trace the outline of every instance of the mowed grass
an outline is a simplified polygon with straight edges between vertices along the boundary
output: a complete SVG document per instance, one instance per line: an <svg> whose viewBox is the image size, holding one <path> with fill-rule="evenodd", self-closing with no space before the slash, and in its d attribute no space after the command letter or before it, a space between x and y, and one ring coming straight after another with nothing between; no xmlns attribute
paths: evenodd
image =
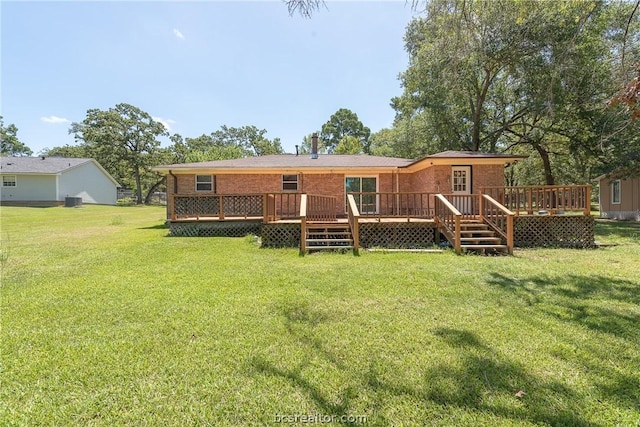
<svg viewBox="0 0 640 427"><path fill-rule="evenodd" d="M447 425L509 426L548 425L586 426L635 425L640 424L640 223L598 222L597 241L615 245L593 250L543 249L517 250L512 257L457 256L453 253L384 253L299 255L296 249L261 249L252 238L167 238L163 208L85 206L81 208L1 208L2 267L1 310L0 425L33 426L87 425L94 426L145 425L271 425L282 419L302 426L305 414L344 424L380 426Z"/></svg>

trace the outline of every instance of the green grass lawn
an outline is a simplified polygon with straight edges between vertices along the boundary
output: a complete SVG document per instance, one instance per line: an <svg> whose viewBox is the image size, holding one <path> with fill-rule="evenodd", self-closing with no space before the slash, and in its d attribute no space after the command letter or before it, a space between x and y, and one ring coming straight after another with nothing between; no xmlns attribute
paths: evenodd
<svg viewBox="0 0 640 427"><path fill-rule="evenodd" d="M163 207L88 207L76 208L1 208L1 282L0 426L120 425L269 425L307 415L358 425L480 425L624 426L640 424L640 223L597 222L597 240L612 246L591 250L547 249L516 250L513 257L458 256L453 253L407 253L317 254L300 257L296 249L261 249L252 238L167 238Z"/></svg>

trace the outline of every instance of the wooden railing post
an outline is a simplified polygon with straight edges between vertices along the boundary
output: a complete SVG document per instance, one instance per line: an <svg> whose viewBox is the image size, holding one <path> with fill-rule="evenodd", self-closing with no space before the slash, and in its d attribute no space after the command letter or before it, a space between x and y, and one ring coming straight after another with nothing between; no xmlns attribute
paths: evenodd
<svg viewBox="0 0 640 427"><path fill-rule="evenodd" d="M591 213L591 186L587 185L585 189L585 198L584 202L585 204L584 211L584 215L588 217Z"/></svg>
<svg viewBox="0 0 640 427"><path fill-rule="evenodd" d="M301 226L300 247L300 253L301 255L305 254L306 250L306 233L307 201L307 197L306 193L301 195L300 210L300 222Z"/></svg>
<svg viewBox="0 0 640 427"><path fill-rule="evenodd" d="M514 216L515 215L511 214L507 216L507 249L509 254L513 254L514 246Z"/></svg>
<svg viewBox="0 0 640 427"><path fill-rule="evenodd" d="M219 219L224 219L224 211L223 200L223 196L221 195L218 196L219 206Z"/></svg>
<svg viewBox="0 0 640 427"><path fill-rule="evenodd" d="M263 214L263 223L267 223L268 221L268 212L267 205L268 195L267 193L263 193L263 210L262 208Z"/></svg>
<svg viewBox="0 0 640 427"><path fill-rule="evenodd" d="M454 245L456 253L459 254L461 253L461 216L458 212L458 214L455 214L455 241Z"/></svg>
<svg viewBox="0 0 640 427"><path fill-rule="evenodd" d="M348 210L348 219L352 235L353 243L353 251L356 256L359 252L359 218L360 214L354 197L350 193L347 196Z"/></svg>

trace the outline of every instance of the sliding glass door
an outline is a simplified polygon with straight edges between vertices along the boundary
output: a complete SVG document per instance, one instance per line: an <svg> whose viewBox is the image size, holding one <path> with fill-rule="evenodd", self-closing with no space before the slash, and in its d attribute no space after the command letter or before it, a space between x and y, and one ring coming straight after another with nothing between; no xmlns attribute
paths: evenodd
<svg viewBox="0 0 640 427"><path fill-rule="evenodd" d="M354 194L354 197L357 204L358 208L361 213L378 213L378 198L376 194L377 190L377 177L346 177L345 182L345 193L374 193L372 194Z"/></svg>

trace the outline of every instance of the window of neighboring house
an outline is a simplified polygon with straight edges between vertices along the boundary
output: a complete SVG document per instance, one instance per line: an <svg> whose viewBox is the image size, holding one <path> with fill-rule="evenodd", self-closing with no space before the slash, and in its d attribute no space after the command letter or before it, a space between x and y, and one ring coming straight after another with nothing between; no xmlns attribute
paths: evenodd
<svg viewBox="0 0 640 427"><path fill-rule="evenodd" d="M17 182L16 177L15 175L3 175L2 180L2 186L5 187L15 187L17 186Z"/></svg>
<svg viewBox="0 0 640 427"><path fill-rule="evenodd" d="M285 191L297 191L298 189L298 175L282 175L282 190Z"/></svg>
<svg viewBox="0 0 640 427"><path fill-rule="evenodd" d="M196 175L196 192L210 192L214 191L214 177L211 175Z"/></svg>
<svg viewBox="0 0 640 427"><path fill-rule="evenodd" d="M611 186L612 186L612 190L611 203L616 204L620 204L621 202L621 181L619 180L613 180Z"/></svg>

